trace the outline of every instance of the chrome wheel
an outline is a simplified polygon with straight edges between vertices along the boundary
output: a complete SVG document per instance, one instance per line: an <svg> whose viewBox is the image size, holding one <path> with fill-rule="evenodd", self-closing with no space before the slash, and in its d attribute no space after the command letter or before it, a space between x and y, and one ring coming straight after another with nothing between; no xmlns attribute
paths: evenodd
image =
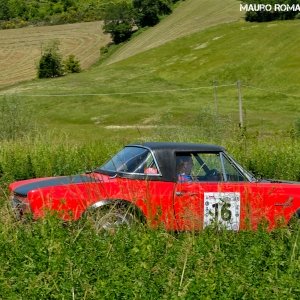
<svg viewBox="0 0 300 300"><path fill-rule="evenodd" d="M93 227L95 228L96 232L105 231L114 232L117 228L124 227L129 227L138 221L130 209L131 208L125 207L117 206L111 205L113 206L107 206L91 209L88 213L88 219Z"/></svg>

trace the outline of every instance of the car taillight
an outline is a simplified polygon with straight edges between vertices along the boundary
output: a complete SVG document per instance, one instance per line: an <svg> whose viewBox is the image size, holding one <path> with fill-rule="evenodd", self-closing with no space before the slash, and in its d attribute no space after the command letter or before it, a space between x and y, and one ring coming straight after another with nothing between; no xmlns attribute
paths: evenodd
<svg viewBox="0 0 300 300"><path fill-rule="evenodd" d="M21 197L17 195L13 194L10 198L13 211L15 215L18 220L22 219L22 218L26 213L30 213L30 208L26 198L25 197Z"/></svg>

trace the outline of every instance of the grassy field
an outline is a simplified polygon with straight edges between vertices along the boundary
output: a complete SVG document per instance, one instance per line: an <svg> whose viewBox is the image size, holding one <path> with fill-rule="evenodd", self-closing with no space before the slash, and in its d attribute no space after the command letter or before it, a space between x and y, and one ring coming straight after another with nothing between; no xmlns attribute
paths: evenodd
<svg viewBox="0 0 300 300"><path fill-rule="evenodd" d="M29 111L38 124L67 131L76 140L98 140L115 138L130 141L142 136L147 140L158 133L168 135L188 137L190 131L207 132L208 140L210 135L206 125L211 122L215 124L215 130L227 129L230 136L230 129L236 127L239 122L239 113L237 81L241 79L242 85L241 93L243 98L244 122L249 130L263 135L281 132L285 135L290 133L299 119L300 78L298 72L300 61L297 48L300 41L299 20L292 21L256 24L234 23L220 25L168 43L157 48L149 50L117 63L106 66L101 64L83 73L52 80L37 80L10 88L2 91L1 99L20 102ZM213 81L217 81L217 99L214 95Z"/></svg>
<svg viewBox="0 0 300 300"><path fill-rule="evenodd" d="M117 53L85 72L51 80L37 80L7 88L3 88L0 97L0 102L19 103L31 116L31 122L36 121L39 128L45 127L66 131L72 139L79 141L110 139L121 140L125 143L141 137L151 139L159 134L166 137L172 135L175 140L183 137L187 138L197 132L204 132L208 140L211 134L206 124L215 123L214 130L222 132L227 129L228 136L238 127L239 115L238 92L242 94L244 123L248 130L256 132L262 136L280 132L284 135L288 135L295 129L295 125L299 120L299 104L300 89L298 45L300 41L299 20L256 24L237 22L223 24L203 29L215 22L224 22L222 8L226 5L217 0L212 7L214 12L219 13L220 19L204 10L205 1L186 1L179 5L175 12L156 27L139 35L121 50L131 46L136 48L138 39L149 40L148 34L159 28L162 35L154 34L156 38L164 40L165 28L160 26L178 19L182 8L182 20L196 20L185 16L199 10L199 18L206 24L199 32L176 39L158 47L145 51L145 46L139 46L142 52L112 64L107 64ZM238 11L235 1L233 6L228 3L226 9ZM241 91L237 87L237 80L241 80ZM78 50L84 51L87 45L83 44ZM90 26L86 24L69 26ZM176 26L169 25L170 30Z"/></svg>
<svg viewBox="0 0 300 300"><path fill-rule="evenodd" d="M19 29L0 30L0 67L1 71L0 78L0 89L5 86L17 83L26 80L30 80L36 77L36 66L40 58L42 49L50 42L57 39L60 43L59 49L64 58L73 53L79 59L82 68L86 69L98 61L100 55L99 52L100 47L106 45L110 40L109 36L103 34L101 21L85 23L38 27L30 27Z"/></svg>

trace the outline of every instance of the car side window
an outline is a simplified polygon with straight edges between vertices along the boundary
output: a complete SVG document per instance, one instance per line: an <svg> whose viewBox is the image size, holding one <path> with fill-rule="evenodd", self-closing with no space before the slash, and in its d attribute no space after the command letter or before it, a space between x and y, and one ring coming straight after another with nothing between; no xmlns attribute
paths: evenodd
<svg viewBox="0 0 300 300"><path fill-rule="evenodd" d="M220 153L206 153L208 152L200 153L191 153L186 152L182 153L176 153L176 164L177 182L207 181L212 182L220 181L224 181L222 163Z"/></svg>
<svg viewBox="0 0 300 300"><path fill-rule="evenodd" d="M239 182L248 181L244 174L238 170L230 160L221 152L184 152L180 153L176 153L176 166L177 182L193 182L197 181L218 182Z"/></svg>

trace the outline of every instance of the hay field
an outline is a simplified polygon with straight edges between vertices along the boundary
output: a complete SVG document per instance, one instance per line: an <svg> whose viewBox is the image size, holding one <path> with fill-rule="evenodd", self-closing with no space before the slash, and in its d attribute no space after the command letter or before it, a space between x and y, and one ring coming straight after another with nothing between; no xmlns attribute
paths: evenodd
<svg viewBox="0 0 300 300"><path fill-rule="evenodd" d="M0 30L0 88L23 81L32 79L36 77L36 66L41 55L42 48L49 42L53 40L58 40L60 44L59 48L64 58L73 53L79 60L83 69L87 69L99 59L100 47L107 44L110 40L109 36L104 34L102 30L102 22L95 22L39 27L29 27L18 29Z"/></svg>
<svg viewBox="0 0 300 300"><path fill-rule="evenodd" d="M162 45L168 42L206 29L210 27L225 23L233 22L239 20L243 20L244 13L239 9L240 2L236 0L186 0L181 2L171 15L167 17L159 24L147 30L122 47L107 60L105 64L111 64L120 61L137 54Z"/></svg>

